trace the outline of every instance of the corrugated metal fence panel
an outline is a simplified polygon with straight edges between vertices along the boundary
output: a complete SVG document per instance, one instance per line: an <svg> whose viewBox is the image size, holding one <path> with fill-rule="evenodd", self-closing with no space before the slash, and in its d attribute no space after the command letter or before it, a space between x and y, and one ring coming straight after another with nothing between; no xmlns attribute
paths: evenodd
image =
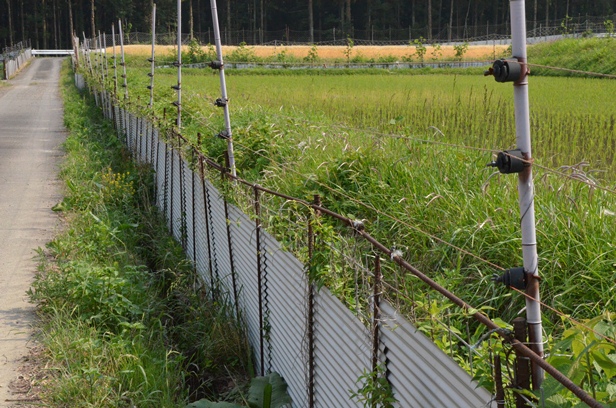
<svg viewBox="0 0 616 408"><path fill-rule="evenodd" d="M131 113L130 112L128 116L129 118L129 132L130 136L129 141L129 147L133 153L136 152L137 129L137 119L135 115Z"/></svg>
<svg viewBox="0 0 616 408"><path fill-rule="evenodd" d="M145 139L144 134L144 119L138 116L136 118L136 144L134 148L136 161L139 163L143 163L144 159L143 154L144 150L144 143Z"/></svg>
<svg viewBox="0 0 616 408"><path fill-rule="evenodd" d="M293 400L295 407L305 407L308 403L308 393L307 374L308 366L307 351L304 347L307 343L307 295L308 287L303 264L290 253L282 250L278 242L267 233L262 233L263 249L263 266L266 279L267 291L266 308L269 312L270 339L268 344L271 349L271 366L268 370L277 372L283 376L289 387L289 393Z"/></svg>
<svg viewBox="0 0 616 408"><path fill-rule="evenodd" d="M258 273L255 222L234 206L229 206L229 217L231 229L232 245L234 252L234 265L236 270L239 302L240 309L247 328L249 341L252 347L255 363L255 369L256 373L261 373L260 357L260 341L261 335L260 330L259 307Z"/></svg>
<svg viewBox="0 0 616 408"><path fill-rule="evenodd" d="M482 388L478 388L469 375L452 359L442 351L429 339L396 312L386 301L380 304L383 322L380 339L382 343L388 350L391 357L388 362L389 379L400 407L433 407L437 408L446 407L475 408L491 406L492 395Z"/></svg>
<svg viewBox="0 0 616 408"><path fill-rule="evenodd" d="M350 398L351 392L355 392L359 387L356 382L365 370L370 370L371 366L370 347L371 347L370 332L346 307L324 287L315 296L315 397L316 406L325 408L362 407L360 403Z"/></svg>
<svg viewBox="0 0 616 408"><path fill-rule="evenodd" d="M215 283L218 285L222 278L231 274L227 229L226 230L227 222L225 214L223 197L209 181L206 181L207 185L210 208L210 227L211 247L213 259L213 264Z"/></svg>
<svg viewBox="0 0 616 408"><path fill-rule="evenodd" d="M174 149L170 150L171 157L172 175L173 178L171 196L172 210L172 234L178 242L182 242L182 232L181 228L182 210L182 202L183 198L182 191L183 178L181 174L181 157L178 151Z"/></svg>
<svg viewBox="0 0 616 408"><path fill-rule="evenodd" d="M189 167L188 163L182 160L182 169L185 188L184 196L185 198L185 207L186 247L185 249L189 259L194 262L194 243L193 234L195 226L193 215L194 189L195 179L193 171Z"/></svg>
<svg viewBox="0 0 616 408"><path fill-rule="evenodd" d="M204 194L204 182L199 175L196 179L195 190L195 220L196 224L195 228L196 254L196 264L197 272L209 288L212 284L210 272L210 257L208 245L207 221L208 223Z"/></svg>
<svg viewBox="0 0 616 408"><path fill-rule="evenodd" d="M121 115L120 109L118 105L114 105L113 109L114 113L114 119L116 131L118 138L121 134L121 128L120 113Z"/></svg>
<svg viewBox="0 0 616 408"><path fill-rule="evenodd" d="M159 132L157 130L156 135L156 157L155 161L156 183L156 190L157 196L156 203L162 213L165 207L165 175L167 168L165 153L165 144L159 136ZM163 214L166 216L168 214Z"/></svg>
<svg viewBox="0 0 616 408"><path fill-rule="evenodd" d="M163 145L165 172L163 195L164 200L163 203L163 207L162 207L169 229L172 233L171 223L173 218L171 213L172 209L172 193L171 195L172 187L172 151L170 147L164 142Z"/></svg>

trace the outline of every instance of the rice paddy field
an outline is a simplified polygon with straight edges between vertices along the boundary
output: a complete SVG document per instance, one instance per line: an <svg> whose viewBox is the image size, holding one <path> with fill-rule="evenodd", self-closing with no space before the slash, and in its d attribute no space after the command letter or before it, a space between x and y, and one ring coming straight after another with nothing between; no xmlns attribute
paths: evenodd
<svg viewBox="0 0 616 408"><path fill-rule="evenodd" d="M332 72L323 70L226 71L238 176L296 197L308 199L317 193L329 209L365 222L366 228L382 242L403 251L405 259L454 293L499 321L508 322L525 311L523 297L491 282L492 275L499 272L492 265L508 268L522 265L516 175L502 175L487 165L499 150L516 148L512 86L482 76L482 70L437 71L433 70L357 71ZM616 348L568 319L584 321L611 338L616 337L616 161L616 110L613 104L616 80L538 76L530 78L531 127L533 142L535 197L542 300L550 307L544 309L544 327L552 359L607 402L616 402L614 373L600 365L575 362L579 356L590 351L616 365ZM218 72L201 69L183 70L183 134L210 156L222 160L227 143L215 137L223 128L222 111L213 104L220 95ZM155 106L146 113L169 125L175 120L173 85L178 81L174 70L160 68L155 75ZM143 109L149 98L147 68L139 55L127 63L130 103ZM319 272L319 279L354 308L355 284L353 273L330 265ZM419 283L391 269L386 277L395 289L385 296L400 306ZM413 300L429 309L428 322L436 316L456 320L459 316L452 317L450 305L426 298ZM430 334L444 349L455 347L443 333ZM574 341L586 342L587 349L570 358ZM476 339L483 333L479 330L470 336ZM273 231L278 225L270 220Z"/></svg>

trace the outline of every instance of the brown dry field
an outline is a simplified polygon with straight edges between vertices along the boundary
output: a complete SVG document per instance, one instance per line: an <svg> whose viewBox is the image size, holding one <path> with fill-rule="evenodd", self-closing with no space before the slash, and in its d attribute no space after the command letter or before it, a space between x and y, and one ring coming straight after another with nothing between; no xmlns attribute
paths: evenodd
<svg viewBox="0 0 616 408"><path fill-rule="evenodd" d="M355 46L352 51L352 56L360 55L365 58L375 58L391 56L401 58L415 53L415 47L411 46ZM250 46L256 56L264 58L275 56L284 50L286 54L299 58L305 58L312 47L308 46ZM500 55L506 50L507 46L498 45L494 46L480 45L482 46L469 46L468 50L464 55L464 60L488 60ZM344 52L347 48L343 46L318 46L317 50L320 58L325 60L346 59ZM124 53L137 56L147 56L151 54L151 45L126 45ZM440 60L454 60L455 52L452 46L442 46ZM157 55L171 55L176 47L157 45L155 51ZM225 46L222 54L227 55L237 47ZM432 47L428 46L425 58L427 60L432 58Z"/></svg>

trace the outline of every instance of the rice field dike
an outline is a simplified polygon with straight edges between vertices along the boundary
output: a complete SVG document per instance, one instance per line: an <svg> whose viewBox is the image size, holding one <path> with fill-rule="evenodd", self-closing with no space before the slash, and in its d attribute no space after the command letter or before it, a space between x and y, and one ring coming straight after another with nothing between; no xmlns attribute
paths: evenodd
<svg viewBox="0 0 616 408"><path fill-rule="evenodd" d="M403 252L405 259L449 290L505 325L524 313L524 297L492 282L497 266L508 268L522 265L516 176L502 175L487 165L499 151L515 148L513 88L483 76L483 68L459 69L335 70L319 69L297 70L226 70L238 176L266 187L299 198L311 199L317 193L327 208L363 222L374 237ZM543 69L533 69L529 82L538 247L547 359L608 406L616 406L616 203L616 139L615 80ZM222 113L215 103L220 94L218 72L207 69L184 69L182 81L183 134L206 154L222 162L227 142L216 137L224 127ZM616 75L616 39L612 38L568 39L529 48L529 63ZM446 351L455 350L457 360L468 370L464 348L457 347L445 330L433 327L434 318L448 321L462 333L470 329L448 303L415 293L414 305L404 305L417 280L388 269L384 279L395 286L386 296L404 311L423 305L424 313L415 317L415 323ZM176 70L158 67L155 73L155 105L145 112L165 126L174 126ZM127 56L130 107L143 109L149 99L148 55ZM327 263L314 276L354 309L356 279L343 268ZM545 406L576 406L575 401L550 378L545 382ZM226 62L257 52L249 47L228 51ZM186 59L211 52L211 48L186 49ZM317 47L311 48L304 57L323 63ZM426 61L430 53L409 45L406 54L422 52ZM471 326L470 335L476 342L484 331ZM476 374L485 386L491 387L488 373ZM506 55L506 49L487 51L498 58ZM170 52L157 56L157 61L173 58ZM273 232L286 230L272 222ZM332 236L331 246L344 245ZM110 73L105 86L113 90Z"/></svg>

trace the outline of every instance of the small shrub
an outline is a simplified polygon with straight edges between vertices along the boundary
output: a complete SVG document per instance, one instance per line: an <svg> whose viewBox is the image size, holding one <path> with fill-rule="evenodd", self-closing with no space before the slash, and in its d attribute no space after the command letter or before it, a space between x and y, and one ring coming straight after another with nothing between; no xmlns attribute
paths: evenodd
<svg viewBox="0 0 616 408"><path fill-rule="evenodd" d="M357 383L362 383L362 386L355 392L351 392L351 398L361 402L365 408L377 407L388 408L393 408L396 402L391 385L387 379L385 374L386 368L382 365L378 365L376 372L372 372L364 371L357 381Z"/></svg>
<svg viewBox="0 0 616 408"><path fill-rule="evenodd" d="M422 37L418 38L420 39L414 39L413 43L415 47L415 54L421 63L422 61L423 63L427 50L426 46L424 44L425 39Z"/></svg>
<svg viewBox="0 0 616 408"><path fill-rule="evenodd" d="M608 19L603 22L607 35L608 38L611 38L614 34L615 29L614 28L614 22L610 19Z"/></svg>
<svg viewBox="0 0 616 408"><path fill-rule="evenodd" d="M354 46L354 41L349 37L351 36L347 36L347 44L345 49L344 52L343 52L347 60L347 64L351 62L352 53Z"/></svg>
<svg viewBox="0 0 616 408"><path fill-rule="evenodd" d="M306 57L304 57L304 61L311 63L317 63L321 60L318 54L318 50L316 45L312 45L312 46L308 53Z"/></svg>
<svg viewBox="0 0 616 408"><path fill-rule="evenodd" d="M227 59L233 62L253 62L257 60L253 47L248 47L245 42L241 42L237 48L231 52Z"/></svg>
<svg viewBox="0 0 616 408"><path fill-rule="evenodd" d="M434 61L438 60L442 55L441 45L439 44L432 44L432 48L431 55L432 55L431 59Z"/></svg>
<svg viewBox="0 0 616 408"><path fill-rule="evenodd" d="M454 45L453 47L455 51L455 57L456 59L461 61L465 53L468 51L469 45L467 42L463 42L465 43Z"/></svg>
<svg viewBox="0 0 616 408"><path fill-rule="evenodd" d="M569 23L573 20L571 19L573 18L568 15L567 14L563 20L562 20L560 25L561 29L561 34L565 35L565 36L571 33L571 29L569 27Z"/></svg>

